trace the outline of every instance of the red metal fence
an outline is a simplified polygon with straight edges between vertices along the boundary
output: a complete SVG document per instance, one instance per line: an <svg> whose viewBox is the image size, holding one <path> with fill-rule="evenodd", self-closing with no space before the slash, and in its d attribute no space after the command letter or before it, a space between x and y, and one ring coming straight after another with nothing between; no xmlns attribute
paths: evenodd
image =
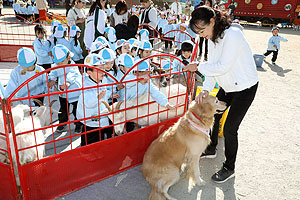
<svg viewBox="0 0 300 200"><path fill-rule="evenodd" d="M141 164L144 153L153 140L174 123L186 110L191 94L193 83L191 75L181 71L175 72L171 71L165 72L161 68L161 64L162 60L170 60L172 63L175 58L179 61L181 70L184 65L178 58L165 54L162 55L155 55L145 59L148 63L155 59L159 74L150 74L151 83L156 81L158 90L165 94L169 101L179 106L172 111L160 106L149 96L148 101L140 104L140 94L136 99L136 105L126 106L130 100L124 102L124 108L118 110L113 107L111 112L101 112L104 110L99 109L97 114L91 117L87 115L83 118L75 120L72 114L68 114L68 122L64 123L68 127L66 131L62 133L57 133L56 128L63 124L58 124L56 120L56 114L47 116L49 125L43 127L39 127L35 120L35 114L34 110L38 109L29 104L29 115L27 116L32 123L29 129L22 129L18 128L22 122L18 125L14 126L13 109L13 104L17 104L21 101L28 102L35 98L44 97L44 103L48 105L53 99L57 99L59 95L65 94L67 100L69 95L73 92L79 91L82 96L85 91L92 89L99 91L105 87L114 91L114 86L121 84L125 86L130 83L135 83L138 90L139 81L144 80L137 75L135 79L128 79L124 78L133 70L138 63L129 70L121 80L117 80L110 74L98 68L81 65L70 65L58 66L39 73L29 79L16 89L14 93L7 99L5 103L1 100L4 122L6 118L4 113L8 113L11 131L6 128L2 136L6 137L8 147L12 142L15 148L11 150L15 155L15 161L20 180L19 191L19 196L25 199L51 199L74 191L103 179L114 175L137 165ZM80 133L75 133L73 127L75 122L80 122L85 123L86 120L93 119L97 119L107 116L113 116L111 127L117 125L115 116L119 113L124 113L126 117L129 112L137 112L137 118L125 119L118 124L123 124L129 121L136 120L146 119L146 126L138 126L139 120L132 132L124 133L118 136L114 130L112 138L106 139L100 137L101 141L84 146L77 145L81 135L85 135L89 131L85 130ZM59 70L63 71L63 75L62 79L66 80L67 73L69 68L76 70L78 66L84 74L84 68L92 68L101 74L102 73L113 81L108 83L96 84L93 86L83 86L79 88L62 90L57 91L49 88L48 73L55 70ZM13 173L13 168L11 164L0 163L1 184L0 195L0 199L16 199L18 191ZM23 87L29 89L30 82L41 76L45 76L47 81L47 89L44 94L32 95L28 94L22 97L15 98L15 94ZM45 148L46 154L42 157L37 156L36 158L26 163L21 164L22 157L27 150L39 155L38 148ZM21 142L23 137L26 137L31 134L33 135L33 145L25 146ZM159 82L162 77L166 77L170 78L168 86L164 88L160 87ZM169 77L176 75L186 80L184 86L174 81ZM39 134L43 134L46 140L39 144L37 139ZM150 123L150 118L156 115L158 123ZM10 154L10 150L2 152L9 153L9 161L13 164L13 159ZM82 85L88 76L82 75L81 80ZM10 131L13 139L9 144L8 135ZM137 108L142 107L148 107L141 113ZM101 101L97 100L97 108L100 108ZM163 121L157 118L162 116L166 117ZM55 106L59 103L55 103L51 109L55 110ZM86 106L84 100L82 105ZM150 89L146 92L150 93ZM179 77L178 82L181 82ZM145 84L150 84L150 81Z"/></svg>

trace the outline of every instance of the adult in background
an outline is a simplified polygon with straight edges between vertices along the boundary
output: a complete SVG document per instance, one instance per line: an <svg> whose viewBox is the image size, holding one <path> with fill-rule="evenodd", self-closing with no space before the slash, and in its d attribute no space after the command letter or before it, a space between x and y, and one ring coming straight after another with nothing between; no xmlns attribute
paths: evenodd
<svg viewBox="0 0 300 200"><path fill-rule="evenodd" d="M36 6L39 12L39 17L40 21L45 21L46 19L46 12L48 8L48 5L46 0L36 0Z"/></svg>
<svg viewBox="0 0 300 200"><path fill-rule="evenodd" d="M176 1L172 3L171 6L171 13L172 15L177 17L177 20L181 19L180 18L181 13L182 15L182 9L181 4L177 1L179 0L174 0Z"/></svg>
<svg viewBox="0 0 300 200"><path fill-rule="evenodd" d="M152 5L151 6L152 2L151 0L140 0L140 2L144 10L142 14L140 24L144 25L148 25L157 30L158 19L157 15L157 11ZM152 38L156 36L156 35L154 30L149 28L150 27L144 27L149 30L150 41L153 46L153 42L154 38Z"/></svg>
<svg viewBox="0 0 300 200"><path fill-rule="evenodd" d="M81 48L83 51L83 57L86 57L88 53L88 52L86 49L84 42L84 35L86 23L86 17L84 9L86 5L89 1L87 0L76 0L75 2L75 6L69 10L67 17L67 22L69 27L71 27L75 25L79 27L81 31L81 34L79 38L78 39L80 43Z"/></svg>
<svg viewBox="0 0 300 200"><path fill-rule="evenodd" d="M163 6L167 12L168 8L169 10L170 8L167 2L165 2L164 1Z"/></svg>
<svg viewBox="0 0 300 200"><path fill-rule="evenodd" d="M65 0L66 16L67 16L69 11L72 7L71 1L69 0Z"/></svg>
<svg viewBox="0 0 300 200"><path fill-rule="evenodd" d="M119 39L124 39L129 40L131 38L135 38L135 36L136 36L139 24L139 19L136 15L132 15L128 20L128 22L126 23L119 24L116 26L115 27L116 33L116 37L119 41Z"/></svg>
<svg viewBox="0 0 300 200"><path fill-rule="evenodd" d="M234 176L236 158L238 146L238 129L251 104L254 99L258 85L258 75L250 46L242 31L239 28L231 27L231 21L228 14L219 11L203 5L192 12L192 17L190 21L190 27L200 36L209 39L209 47L208 62L204 62L199 64L193 63L185 67L185 70L194 71L199 70L205 77L202 91L196 97L196 102L201 103L203 98L205 98L218 82L220 88L217 96L218 100L226 102L227 106L230 107L224 127L225 155L225 161L221 169L212 176L212 180L217 183L222 183ZM215 114L215 122L211 136L211 143L201 157L209 156L215 157L218 140L219 122L223 114Z"/></svg>
<svg viewBox="0 0 300 200"><path fill-rule="evenodd" d="M126 2L127 1L120 0L122 1L118 1L115 7L115 11L111 14L110 19L110 26L115 28L116 25L124 23L127 23L130 16L130 12L129 14L128 9Z"/></svg>
<svg viewBox="0 0 300 200"><path fill-rule="evenodd" d="M103 9L104 7L105 1L101 0L96 0L95 3L94 1L90 7L90 8L87 19L87 23L86 28L84 34L84 41L86 48L89 48L91 44L96 38L100 36L104 36L105 26L105 22L107 17L106 14Z"/></svg>

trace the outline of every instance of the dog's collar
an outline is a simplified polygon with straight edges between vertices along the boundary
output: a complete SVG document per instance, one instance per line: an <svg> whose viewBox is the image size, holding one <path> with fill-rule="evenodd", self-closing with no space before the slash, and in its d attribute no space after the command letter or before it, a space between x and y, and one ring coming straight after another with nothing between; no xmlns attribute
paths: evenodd
<svg viewBox="0 0 300 200"><path fill-rule="evenodd" d="M200 118L193 112L191 112L196 119L197 119L202 123L204 123L201 118Z"/></svg>
<svg viewBox="0 0 300 200"><path fill-rule="evenodd" d="M210 129L206 129L201 126L198 125L194 122L188 118L186 118L189 122L189 123L195 127L197 129L202 132L208 137L210 138L209 132L210 134Z"/></svg>

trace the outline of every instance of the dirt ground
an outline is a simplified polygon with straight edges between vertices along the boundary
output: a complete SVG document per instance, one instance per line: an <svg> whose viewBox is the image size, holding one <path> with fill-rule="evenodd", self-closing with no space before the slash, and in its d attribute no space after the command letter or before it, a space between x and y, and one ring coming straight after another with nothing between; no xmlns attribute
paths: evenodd
<svg viewBox="0 0 300 200"><path fill-rule="evenodd" d="M271 62L271 56L268 57L259 70L259 86L256 97L240 127L239 132L239 147L236 165L236 177L222 184L215 184L210 179L211 175L221 167L224 160L223 145L223 138L220 138L218 148L218 154L216 159L201 159L200 164L201 178L207 183L201 187L195 187L189 194L187 190L188 182L182 179L169 190L169 194L179 200L190 200L199 199L206 200L223 199L230 200L239 199L280 200L285 199L289 200L300 199L300 163L299 159L300 151L300 137L299 139L300 125L299 119L300 113L300 100L298 87L300 83L300 62L299 58L300 40L300 31L294 31L290 29L281 29L279 34L289 40L285 43L281 42L281 49L275 66ZM88 199L143 200L147 198L150 191L150 187L143 177L139 166L115 176L63 197L60 199ZM253 54L262 54L266 51L268 39L271 35L270 28L252 27L245 27L244 32L252 48Z"/></svg>

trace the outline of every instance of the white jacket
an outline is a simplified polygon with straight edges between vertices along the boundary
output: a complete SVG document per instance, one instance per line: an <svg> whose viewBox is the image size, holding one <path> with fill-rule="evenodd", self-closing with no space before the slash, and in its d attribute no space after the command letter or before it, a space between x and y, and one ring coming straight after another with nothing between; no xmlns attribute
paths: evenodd
<svg viewBox="0 0 300 200"><path fill-rule="evenodd" d="M198 65L198 69L201 73L205 75L205 80L203 90L212 91L214 87L216 82L227 92L234 92L241 91L245 89L249 88L254 85L258 82L258 75L250 46L242 31L238 28L234 27L230 27L229 29L225 30L224 34L223 39L219 39L215 45L210 39L208 45L208 62L205 62Z"/></svg>

